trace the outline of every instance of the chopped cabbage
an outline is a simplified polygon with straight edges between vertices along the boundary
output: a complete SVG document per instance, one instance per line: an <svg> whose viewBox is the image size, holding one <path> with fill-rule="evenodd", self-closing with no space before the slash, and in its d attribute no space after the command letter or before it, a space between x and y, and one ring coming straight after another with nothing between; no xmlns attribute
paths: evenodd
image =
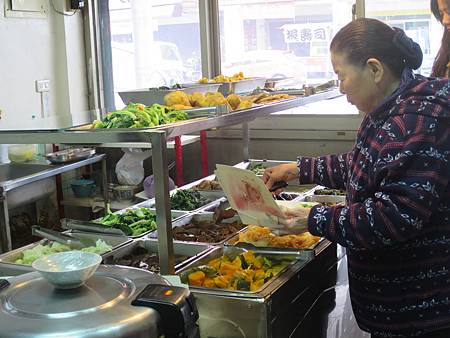
<svg viewBox="0 0 450 338"><path fill-rule="evenodd" d="M42 245L40 244L31 249L25 250L22 253L22 257L14 261L15 264L30 265L37 259L43 256L51 254L60 252L71 251L72 249L68 246L54 241L51 245ZM100 254L113 250L111 246L101 239L96 240L96 246L92 246L84 248L80 251L95 253Z"/></svg>
<svg viewBox="0 0 450 338"><path fill-rule="evenodd" d="M99 238L96 242L96 246L92 246L81 249L81 251L86 252L101 254L112 250L112 247L102 240L100 239Z"/></svg>

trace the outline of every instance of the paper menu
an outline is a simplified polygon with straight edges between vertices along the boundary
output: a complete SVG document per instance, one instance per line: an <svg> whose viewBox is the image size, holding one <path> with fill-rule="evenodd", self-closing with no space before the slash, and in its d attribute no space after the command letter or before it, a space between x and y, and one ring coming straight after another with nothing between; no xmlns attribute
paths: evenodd
<svg viewBox="0 0 450 338"><path fill-rule="evenodd" d="M277 222L277 215L281 214L281 210L275 201L273 197L261 179L251 171L230 166L217 164L217 169L215 173L225 194L230 202L231 207L237 211L243 223L269 227L274 228L283 228Z"/></svg>

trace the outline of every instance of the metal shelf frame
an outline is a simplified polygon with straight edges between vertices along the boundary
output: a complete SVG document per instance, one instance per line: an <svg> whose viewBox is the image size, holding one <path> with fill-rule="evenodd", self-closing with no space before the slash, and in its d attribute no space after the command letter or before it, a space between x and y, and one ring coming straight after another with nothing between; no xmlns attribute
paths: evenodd
<svg viewBox="0 0 450 338"><path fill-rule="evenodd" d="M195 119L151 129L138 129L134 130L124 129L70 130L66 129L56 130L13 130L0 132L0 144L62 144L103 146L114 147L126 143L127 147L152 148L152 164L156 185L156 204L158 231L158 246L161 271L162 275L174 273L174 262L172 228L170 205L168 173L166 169L168 160L167 151L167 140L177 136L191 134L210 129L242 124L243 132L243 152L245 161L249 159L249 150L250 132L248 122L260 117L266 116L273 113L298 107L315 102L340 96L338 89L333 89L306 97L300 97L270 104L237 111L224 115L215 117Z"/></svg>

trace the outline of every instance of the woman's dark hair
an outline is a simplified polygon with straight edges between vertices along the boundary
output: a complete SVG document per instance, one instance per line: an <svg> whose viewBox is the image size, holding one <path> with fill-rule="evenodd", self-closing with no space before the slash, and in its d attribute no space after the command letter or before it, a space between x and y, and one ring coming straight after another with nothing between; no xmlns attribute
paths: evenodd
<svg viewBox="0 0 450 338"><path fill-rule="evenodd" d="M432 76L439 77L443 77L446 75L447 65L450 60L450 33L446 28L443 35L441 46L435 59L432 70ZM438 0L431 0L430 4L431 10L434 15L438 21L442 23L442 16L439 10L438 4ZM450 1L447 0L447 4L450 8Z"/></svg>
<svg viewBox="0 0 450 338"><path fill-rule="evenodd" d="M356 65L364 65L369 58L375 58L386 65L396 77L400 77L403 70L408 67L414 69L419 68L422 62L423 56L420 46L407 36L402 29L392 28L379 20L366 18L362 18L353 21L342 28L334 37L329 48L333 52L344 54L349 62Z"/></svg>

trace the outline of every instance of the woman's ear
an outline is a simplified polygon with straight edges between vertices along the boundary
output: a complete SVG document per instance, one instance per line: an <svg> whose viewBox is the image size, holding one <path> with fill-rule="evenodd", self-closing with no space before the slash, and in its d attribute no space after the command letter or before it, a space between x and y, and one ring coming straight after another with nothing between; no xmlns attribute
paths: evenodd
<svg viewBox="0 0 450 338"><path fill-rule="evenodd" d="M378 84L382 81L384 74L384 68L382 64L378 59L374 58L369 58L366 62L366 64L369 69L369 71L373 78L374 82Z"/></svg>

